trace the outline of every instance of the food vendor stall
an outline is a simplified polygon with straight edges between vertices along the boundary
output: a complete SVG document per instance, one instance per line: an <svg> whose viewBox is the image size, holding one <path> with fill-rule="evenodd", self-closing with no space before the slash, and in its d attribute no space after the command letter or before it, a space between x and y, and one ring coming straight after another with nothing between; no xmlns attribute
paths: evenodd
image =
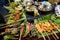
<svg viewBox="0 0 60 40"><path fill-rule="evenodd" d="M0 38L3 40L60 40L60 3L57 2L53 4L46 0L47 1L43 0L40 1L38 0L33 1L35 0L17 0L19 1L15 0L12 2L10 2L10 0L9 1L9 3L8 4L3 6L6 10L4 10L8 12L9 13L3 16L4 20L2 20L6 22L4 23L0 23L0 36L1 34ZM5 12L2 12L2 16L4 13Z"/></svg>

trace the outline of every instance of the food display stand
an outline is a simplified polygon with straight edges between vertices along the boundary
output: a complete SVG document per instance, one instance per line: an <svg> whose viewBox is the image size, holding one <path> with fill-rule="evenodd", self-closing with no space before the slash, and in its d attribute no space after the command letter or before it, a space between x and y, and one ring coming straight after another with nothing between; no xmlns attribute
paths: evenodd
<svg viewBox="0 0 60 40"><path fill-rule="evenodd" d="M52 1L48 0L49 1L45 0L47 1L43 0L44 1L40 0L42 1L37 0L33 1L35 0L22 0L18 1L10 2L10 0L9 1L9 3L8 4L3 6L6 10L5 11L9 13L7 14L1 18L0 19L2 19L1 22L3 20L5 22L1 23L0 24L0 36L1 40L60 40L60 12L59 11L60 9L58 9L60 5L59 2L54 1L56 2L54 3L49 3ZM2 15L4 15L4 11L2 9Z"/></svg>

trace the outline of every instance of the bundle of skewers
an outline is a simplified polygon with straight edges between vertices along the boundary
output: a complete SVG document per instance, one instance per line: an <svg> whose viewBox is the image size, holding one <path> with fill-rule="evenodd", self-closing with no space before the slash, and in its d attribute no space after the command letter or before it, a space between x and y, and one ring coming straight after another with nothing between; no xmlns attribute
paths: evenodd
<svg viewBox="0 0 60 40"><path fill-rule="evenodd" d="M56 34L60 32L60 26L59 25L57 25L57 23L55 23L56 20L60 18L56 18L56 15L54 14L52 15L50 14L44 17L40 18L34 20L35 23L34 23L34 25L40 35L40 36L44 38L44 40L46 40L46 38L45 38L47 36L49 40L52 40L50 39L49 35L52 35L53 38L56 40L59 39L58 35ZM45 19L45 18L49 18L49 19ZM52 20L52 18L54 19ZM59 23L58 21L57 22ZM53 34L55 34L53 35ZM50 16L49 15L50 15ZM48 17L47 16L48 16ZM45 19L45 20L44 19ZM57 32L56 32L57 31Z"/></svg>
<svg viewBox="0 0 60 40"><path fill-rule="evenodd" d="M38 37L40 35L40 39L42 37L44 38L44 40L46 40L45 36L47 36L48 40L52 40L50 39L49 35L52 35L52 36L55 40L59 39L58 35L56 33L60 32L60 26L59 26L60 24L59 23L60 23L60 18L57 18L54 13L53 15L50 14L44 17L46 17L38 18L38 19L34 19L34 23L29 23L29 22L27 22L27 18L26 18L25 12L23 6L20 4L19 3L15 3L13 2L9 4L9 6L7 8L9 11L10 14L9 14L4 17L6 18L6 24L3 24L3 25L6 25L4 27L0 28L0 29L5 28L5 32L1 33L3 35L5 34L4 38L6 38L9 39L9 36L11 38L11 37L14 38L14 36L18 35L19 37L18 38L19 38L19 40L22 40L22 38L27 36L33 37L33 36L37 36L38 33ZM30 7L31 9L28 9L32 11L33 10L34 11L34 17L36 17L36 16L40 16L39 12L38 11L37 8L34 8L34 10ZM32 9L32 10L31 10ZM58 25L57 25L58 24ZM7 34L7 35L6 35ZM54 34L54 35L53 35Z"/></svg>
<svg viewBox="0 0 60 40"><path fill-rule="evenodd" d="M48 22L46 22L40 23L40 22L35 24L35 26L38 32L43 36L44 40L46 40L43 34L44 33L46 33L46 35L48 38L50 40L50 39L47 33L45 32L49 32L50 33L51 32L55 35L58 40L59 38L55 32L54 31L54 30L58 30L60 33L59 26L57 26L51 21Z"/></svg>
<svg viewBox="0 0 60 40"><path fill-rule="evenodd" d="M21 35L22 31L20 30L25 29L27 20L26 17L25 12L23 8L22 9L20 5L19 4L16 8L16 4L14 2L13 5L11 4L9 5L7 9L8 9L10 14L9 14L5 16L6 20L6 24L4 24L1 26L6 25L4 27L0 28L1 29L5 28L5 31L1 33L0 34L4 35L4 38L6 38L6 40L9 39L11 39L17 36L18 38L21 37L20 35L19 37L19 32L20 34ZM14 7L11 7L12 5ZM22 38L20 38L20 39L21 39Z"/></svg>

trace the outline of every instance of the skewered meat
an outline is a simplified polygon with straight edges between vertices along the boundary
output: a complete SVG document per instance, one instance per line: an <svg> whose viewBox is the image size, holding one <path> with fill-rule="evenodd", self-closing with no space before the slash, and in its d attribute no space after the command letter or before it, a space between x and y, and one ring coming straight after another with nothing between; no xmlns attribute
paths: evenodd
<svg viewBox="0 0 60 40"><path fill-rule="evenodd" d="M19 19L21 15L20 11L18 11L13 14L14 17L13 18L15 21Z"/></svg>
<svg viewBox="0 0 60 40"><path fill-rule="evenodd" d="M58 30L60 28L57 26L52 22L44 22L42 23L37 23L35 26L40 33L41 30L41 34L43 32L47 32L45 31L50 32L54 29L54 30Z"/></svg>
<svg viewBox="0 0 60 40"><path fill-rule="evenodd" d="M44 22L42 23L36 23L35 26L38 31L43 37L45 39L44 35L41 33L46 32L50 32L54 33L54 34L58 40L59 38L53 30L54 28L54 30L58 30L58 27L57 26L53 26L48 22Z"/></svg>
<svg viewBox="0 0 60 40"><path fill-rule="evenodd" d="M36 24L35 26L40 34L43 36L44 40L46 40L44 35L42 34L44 30L42 27L41 29L39 24Z"/></svg>
<svg viewBox="0 0 60 40"><path fill-rule="evenodd" d="M35 26L40 34L41 33L43 32L39 25L37 23Z"/></svg>
<svg viewBox="0 0 60 40"><path fill-rule="evenodd" d="M49 19L50 24L54 27L54 30L58 30L59 28L60 27L56 25L51 21Z"/></svg>

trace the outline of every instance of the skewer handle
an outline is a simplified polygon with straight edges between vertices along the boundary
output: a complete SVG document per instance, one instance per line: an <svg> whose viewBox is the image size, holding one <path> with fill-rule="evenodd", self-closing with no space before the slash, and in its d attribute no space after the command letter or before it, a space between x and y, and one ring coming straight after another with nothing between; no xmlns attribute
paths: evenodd
<svg viewBox="0 0 60 40"><path fill-rule="evenodd" d="M46 40L45 36L42 34L41 35L43 36L44 40Z"/></svg>
<svg viewBox="0 0 60 40"><path fill-rule="evenodd" d="M50 39L49 35L45 32L49 40L50 40Z"/></svg>
<svg viewBox="0 0 60 40"><path fill-rule="evenodd" d="M53 34L52 37L56 40L57 40Z"/></svg>
<svg viewBox="0 0 60 40"><path fill-rule="evenodd" d="M53 32L57 39L59 39L59 38L55 32L53 30Z"/></svg>

